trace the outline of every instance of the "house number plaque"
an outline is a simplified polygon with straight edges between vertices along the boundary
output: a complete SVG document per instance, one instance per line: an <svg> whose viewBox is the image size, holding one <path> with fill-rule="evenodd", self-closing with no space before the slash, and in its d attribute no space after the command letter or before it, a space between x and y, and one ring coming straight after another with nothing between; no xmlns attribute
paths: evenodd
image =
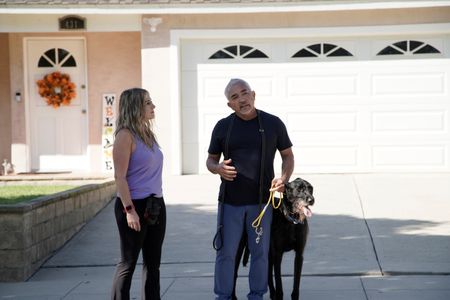
<svg viewBox="0 0 450 300"><path fill-rule="evenodd" d="M78 16L70 15L69 16L65 16L59 19L59 29L62 30L85 30L86 28L86 19Z"/></svg>

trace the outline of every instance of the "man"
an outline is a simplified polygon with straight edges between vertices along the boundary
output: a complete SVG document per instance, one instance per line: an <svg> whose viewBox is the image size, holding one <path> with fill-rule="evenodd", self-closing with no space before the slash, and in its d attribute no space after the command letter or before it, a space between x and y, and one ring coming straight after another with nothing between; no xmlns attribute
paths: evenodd
<svg viewBox="0 0 450 300"><path fill-rule="evenodd" d="M279 118L255 108L255 93L246 81L239 79L231 79L225 89L225 95L228 101L228 106L235 112L218 122L213 130L206 163L208 170L214 174L220 174L222 182L220 188L219 198L218 225L219 230L217 244L214 291L218 300L232 299L236 252L245 229L251 259L249 274L249 283L250 291L247 296L250 300L262 300L264 295L267 291L268 257L272 212L271 207L267 209L258 228L252 226L253 221L257 218L270 194L269 190L284 192L284 183L288 182L294 168L294 157L291 149L292 145L285 126ZM281 177L275 179L273 165L276 149L280 152L282 160ZM221 153L225 158L220 162Z"/></svg>

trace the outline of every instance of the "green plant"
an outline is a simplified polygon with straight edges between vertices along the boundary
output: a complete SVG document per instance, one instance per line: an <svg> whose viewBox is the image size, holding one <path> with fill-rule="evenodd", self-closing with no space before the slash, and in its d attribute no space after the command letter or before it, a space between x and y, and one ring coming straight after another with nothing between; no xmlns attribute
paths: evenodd
<svg viewBox="0 0 450 300"><path fill-rule="evenodd" d="M16 186L6 186L0 187L0 204L13 204L24 201L30 200L41 196L48 195L71 189L77 186L65 185L18 185Z"/></svg>

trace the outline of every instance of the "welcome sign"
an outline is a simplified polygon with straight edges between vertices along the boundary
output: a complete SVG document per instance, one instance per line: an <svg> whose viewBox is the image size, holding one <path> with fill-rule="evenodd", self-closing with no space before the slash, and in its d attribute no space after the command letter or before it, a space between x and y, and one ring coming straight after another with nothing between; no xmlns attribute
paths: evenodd
<svg viewBox="0 0 450 300"><path fill-rule="evenodd" d="M116 113L115 105L114 104L116 100L116 94L103 94L102 99L103 106L102 131L102 167L103 171L109 172L113 171L113 161L112 154L114 134L115 129Z"/></svg>

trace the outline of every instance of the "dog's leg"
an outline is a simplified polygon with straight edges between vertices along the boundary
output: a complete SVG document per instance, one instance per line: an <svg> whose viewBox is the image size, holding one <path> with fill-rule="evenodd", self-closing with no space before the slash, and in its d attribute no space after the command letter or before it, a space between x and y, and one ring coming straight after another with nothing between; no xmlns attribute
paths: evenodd
<svg viewBox="0 0 450 300"><path fill-rule="evenodd" d="M281 269L281 265L283 252L279 251L278 255L274 255L274 265L273 270L274 268L275 286L275 297L271 299L273 300L283 300L283 291L282 284Z"/></svg>
<svg viewBox="0 0 450 300"><path fill-rule="evenodd" d="M295 250L294 278L293 283L293 288L291 296L291 300L299 300L300 296L300 287L301 277L304 259L303 254L306 246L309 228L307 220L305 220L303 224L298 227L300 229L297 233L299 238L299 242L300 242L297 246Z"/></svg>
<svg viewBox="0 0 450 300"><path fill-rule="evenodd" d="M300 282L302 270L303 260L303 254L296 251L295 258L294 271L293 290L291 295L291 299L294 300L299 300Z"/></svg>
<svg viewBox="0 0 450 300"><path fill-rule="evenodd" d="M268 283L270 295L270 299L275 299L275 291L273 279L273 269L274 265L272 256L273 250L271 249L269 250L268 265Z"/></svg>

